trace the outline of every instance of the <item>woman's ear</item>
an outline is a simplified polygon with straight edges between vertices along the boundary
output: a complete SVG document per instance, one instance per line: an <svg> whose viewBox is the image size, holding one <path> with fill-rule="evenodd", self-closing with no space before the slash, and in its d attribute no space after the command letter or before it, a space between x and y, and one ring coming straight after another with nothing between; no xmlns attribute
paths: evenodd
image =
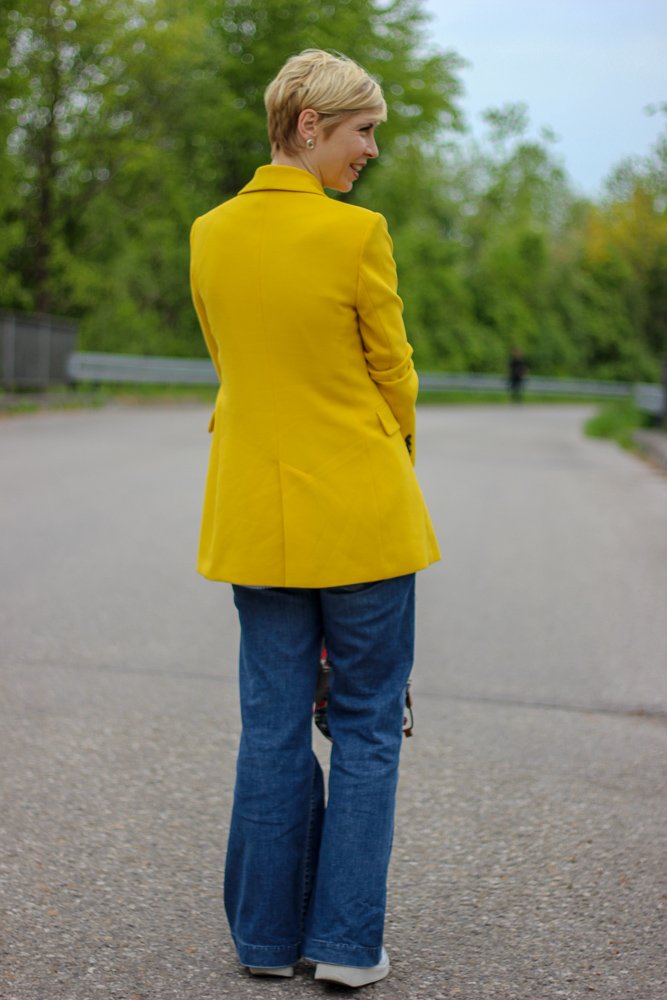
<svg viewBox="0 0 667 1000"><path fill-rule="evenodd" d="M315 140L320 116L316 111L310 108L306 108L300 112L297 122L297 132L300 138L305 142L309 139Z"/></svg>

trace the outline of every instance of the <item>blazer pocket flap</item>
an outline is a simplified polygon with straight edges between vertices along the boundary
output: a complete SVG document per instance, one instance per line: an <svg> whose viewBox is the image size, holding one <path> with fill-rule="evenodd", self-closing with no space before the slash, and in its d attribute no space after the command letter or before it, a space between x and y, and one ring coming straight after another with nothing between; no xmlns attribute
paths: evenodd
<svg viewBox="0 0 667 1000"><path fill-rule="evenodd" d="M387 435L392 435L400 430L400 426L393 413L388 405L385 405L377 411L377 415L384 430Z"/></svg>

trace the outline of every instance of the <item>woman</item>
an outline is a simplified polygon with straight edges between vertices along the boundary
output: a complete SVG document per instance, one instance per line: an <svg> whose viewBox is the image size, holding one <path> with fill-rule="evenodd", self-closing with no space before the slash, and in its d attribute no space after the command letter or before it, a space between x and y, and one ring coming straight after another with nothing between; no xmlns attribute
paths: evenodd
<svg viewBox="0 0 667 1000"><path fill-rule="evenodd" d="M255 974L290 976L300 957L316 962L315 978L357 987L379 980L390 972L383 941L387 871L391 847L405 691L413 660L414 574L439 558L437 544L414 472L416 375L403 325L390 239L382 215L326 197L324 187L346 193L378 150L374 132L387 113L380 88L356 62L309 49L289 59L265 93L272 158L235 197L194 222L191 279L195 306L221 385L210 427L213 433L197 568L206 578L231 582L241 624L240 691L243 724L225 874L225 905L239 959ZM312 711L322 639L333 667L328 720L333 743L326 810L321 769L312 751Z"/></svg>

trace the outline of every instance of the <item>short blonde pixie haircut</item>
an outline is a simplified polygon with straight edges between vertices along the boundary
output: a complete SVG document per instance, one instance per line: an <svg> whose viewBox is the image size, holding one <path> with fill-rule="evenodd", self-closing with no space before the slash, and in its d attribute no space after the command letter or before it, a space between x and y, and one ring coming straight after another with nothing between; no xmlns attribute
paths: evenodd
<svg viewBox="0 0 667 1000"><path fill-rule="evenodd" d="M308 49L289 58L265 92L264 98L268 119L268 130L272 148L291 154L299 152L297 137L297 122L301 111L311 107L322 119L323 131L327 134L349 115L365 111L375 114L382 120L386 120L386 105L380 85L357 63L347 57L317 49Z"/></svg>

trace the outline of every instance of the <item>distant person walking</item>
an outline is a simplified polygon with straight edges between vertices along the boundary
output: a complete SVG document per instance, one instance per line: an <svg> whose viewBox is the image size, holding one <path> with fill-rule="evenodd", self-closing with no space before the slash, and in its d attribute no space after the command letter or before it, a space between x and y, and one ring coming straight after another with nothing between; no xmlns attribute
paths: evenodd
<svg viewBox="0 0 667 1000"><path fill-rule="evenodd" d="M315 978L357 987L380 980L390 972L383 936L406 686L413 662L415 573L440 558L437 543L415 473L415 404L418 382L403 324L391 243L382 215L325 196L324 187L348 193L369 160L377 158L376 128L387 116L380 86L352 60L311 49L289 59L265 93L272 158L235 197L196 220L192 232L191 278L194 302L221 385L210 427L213 431L197 568L206 578L231 582L241 624L240 693L243 722L225 874L225 906L240 961L258 975L290 976L302 956L316 963ZM312 751L312 710L323 638L332 667L327 721L333 741L326 809L321 768Z"/></svg>
<svg viewBox="0 0 667 1000"><path fill-rule="evenodd" d="M512 400L516 402L522 402L525 378L527 373L527 365L523 353L520 348L516 347L512 348L509 361L508 385Z"/></svg>

